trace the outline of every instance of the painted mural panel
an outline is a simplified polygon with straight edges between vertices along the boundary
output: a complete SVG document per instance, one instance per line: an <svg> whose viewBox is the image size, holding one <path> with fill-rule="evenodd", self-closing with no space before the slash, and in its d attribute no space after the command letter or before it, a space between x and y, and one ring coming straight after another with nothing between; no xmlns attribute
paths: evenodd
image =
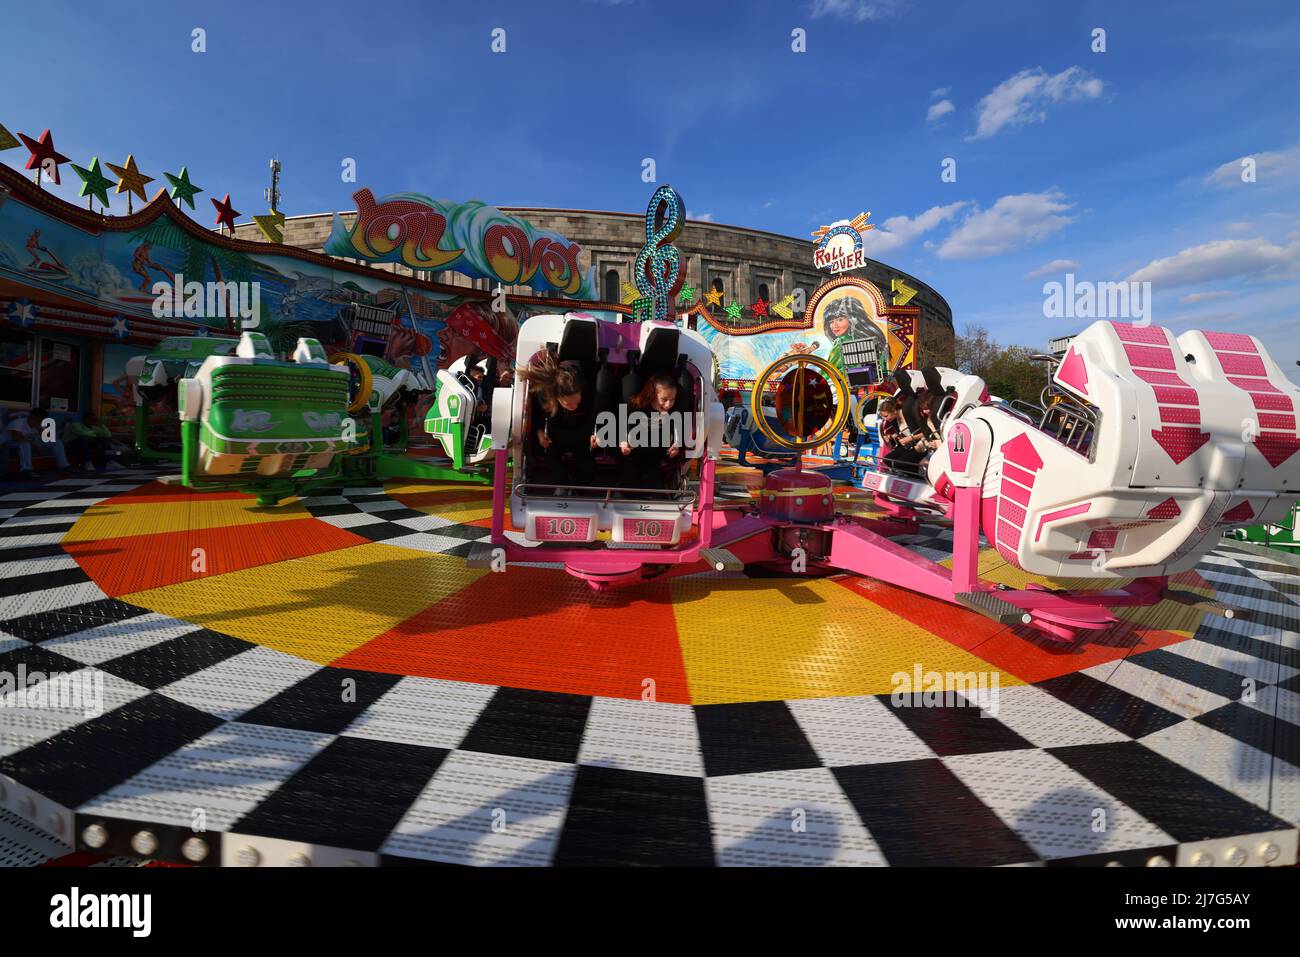
<svg viewBox="0 0 1300 957"><path fill-rule="evenodd" d="M698 327L718 358L720 383L725 387L741 387L754 381L770 363L792 353L805 353L825 358L858 386L881 380L892 369L913 364L914 355L914 317L889 308L876 285L856 277L843 277L826 282L815 291L805 311L803 328L766 331L754 334L728 333L703 320Z"/></svg>

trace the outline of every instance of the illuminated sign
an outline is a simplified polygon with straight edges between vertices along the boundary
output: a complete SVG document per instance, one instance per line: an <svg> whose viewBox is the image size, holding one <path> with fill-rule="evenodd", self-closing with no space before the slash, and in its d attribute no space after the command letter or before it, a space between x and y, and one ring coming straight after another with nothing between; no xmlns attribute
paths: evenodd
<svg viewBox="0 0 1300 957"><path fill-rule="evenodd" d="M842 220L820 228L811 235L818 240L814 253L815 268L826 269L834 274L861 267L866 264L863 253L862 234L875 227L867 222L871 212L860 214L852 220Z"/></svg>

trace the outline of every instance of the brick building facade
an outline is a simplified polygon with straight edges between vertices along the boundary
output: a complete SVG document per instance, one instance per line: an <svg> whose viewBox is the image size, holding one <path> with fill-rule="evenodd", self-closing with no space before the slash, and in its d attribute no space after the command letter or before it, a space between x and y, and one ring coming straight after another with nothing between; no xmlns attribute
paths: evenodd
<svg viewBox="0 0 1300 957"><path fill-rule="evenodd" d="M676 242L689 280L701 290L721 289L725 302L751 303L760 298L772 303L801 288L808 298L828 276L812 267L814 242L777 234L691 219ZM502 212L525 219L540 229L552 230L582 246L581 270L596 265L598 297L604 301L622 301L622 282L631 282L633 261L644 243L644 214L502 206ZM845 275L858 275L876 284L888 297L893 279L899 279L918 292L910 304L920 306L919 353L923 361L952 365L954 338L951 310L945 298L921 280L874 260L867 260L866 265ZM284 243L320 252L331 228L332 213L290 217L285 222ZM442 283L490 288L490 280L473 280L450 271L423 277ZM236 236L256 241L262 238L255 224L238 225ZM408 268L393 263L377 267L405 275L413 274ZM341 216L350 227L356 214L347 211Z"/></svg>

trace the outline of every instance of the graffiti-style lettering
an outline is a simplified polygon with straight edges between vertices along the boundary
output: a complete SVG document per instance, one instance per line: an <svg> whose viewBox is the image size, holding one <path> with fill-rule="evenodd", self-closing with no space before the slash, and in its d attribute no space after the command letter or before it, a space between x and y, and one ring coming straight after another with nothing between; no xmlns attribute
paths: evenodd
<svg viewBox="0 0 1300 957"><path fill-rule="evenodd" d="M529 221L510 216L477 200L459 204L433 200L417 194L398 194L377 200L368 188L353 193L359 215L349 228L337 214L324 250L328 254L358 258L371 262L394 262L420 270L450 269L476 279L488 278L507 285L529 285L540 292L552 290L581 299L595 296L595 266L582 274L579 263L582 248L556 233L535 228Z"/></svg>
<svg viewBox="0 0 1300 957"><path fill-rule="evenodd" d="M387 261L394 250L401 248L400 262L415 269L439 269L459 258L464 249L441 250L439 244L446 230L447 220L438 210L407 200L391 200L377 204L370 189L363 189L354 194L358 207L358 218L352 234L352 247L362 257Z"/></svg>

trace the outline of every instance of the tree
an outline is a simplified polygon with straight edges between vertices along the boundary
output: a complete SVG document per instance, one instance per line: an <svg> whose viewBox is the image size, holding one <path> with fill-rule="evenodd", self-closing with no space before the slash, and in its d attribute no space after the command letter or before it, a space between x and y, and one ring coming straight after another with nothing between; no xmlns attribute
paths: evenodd
<svg viewBox="0 0 1300 957"><path fill-rule="evenodd" d="M1017 399L1038 402L1047 380L1047 370L1044 364L1030 359L1038 352L1023 346L1003 346L997 343L984 327L968 325L963 333L955 338L956 366L959 371L980 376L987 384L991 393L1006 400Z"/></svg>

